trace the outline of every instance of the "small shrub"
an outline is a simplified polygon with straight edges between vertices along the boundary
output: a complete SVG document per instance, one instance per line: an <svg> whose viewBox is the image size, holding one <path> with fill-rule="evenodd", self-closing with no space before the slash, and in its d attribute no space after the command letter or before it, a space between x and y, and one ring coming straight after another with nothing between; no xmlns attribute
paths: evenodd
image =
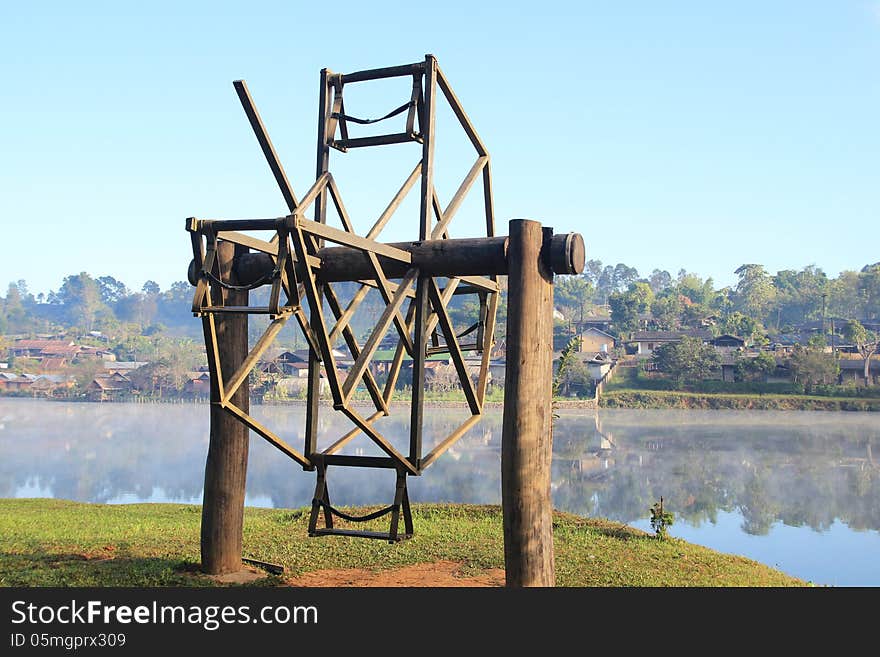
<svg viewBox="0 0 880 657"><path fill-rule="evenodd" d="M657 501L650 509L651 516L650 521L651 526L655 533L656 538L661 539L665 539L667 535L668 529L674 522L674 514L668 511L664 510L662 495L658 503Z"/></svg>

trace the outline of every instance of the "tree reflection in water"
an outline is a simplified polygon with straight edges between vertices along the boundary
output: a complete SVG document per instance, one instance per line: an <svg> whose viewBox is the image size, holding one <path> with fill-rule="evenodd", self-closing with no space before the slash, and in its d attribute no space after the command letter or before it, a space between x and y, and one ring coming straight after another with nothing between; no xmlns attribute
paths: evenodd
<svg viewBox="0 0 880 657"><path fill-rule="evenodd" d="M719 511L740 513L744 533L765 536L776 522L822 531L838 521L857 531L880 529L880 468L872 455L880 442L880 423L870 413L610 410L560 411L554 427L553 504L561 510L630 523L645 519L652 504L661 497L677 519L694 527L716 522ZM70 403L1 399L0 412L0 497L13 497L36 493L89 502L201 500L209 414L203 404L162 405ZM409 480L412 501L500 504L501 411L493 411L420 477ZM249 462L248 496L276 507L300 507L310 503L315 478L255 436ZM331 468L328 481L336 505L390 503L394 485L394 473L364 468ZM302 444L303 406L254 406L254 414L294 445ZM467 411L427 408L426 451L458 425ZM327 444L350 428L345 419L329 412L321 415L322 444ZM407 420L387 417L379 427L398 448L406 450ZM379 454L378 449L364 439L350 442L343 453Z"/></svg>

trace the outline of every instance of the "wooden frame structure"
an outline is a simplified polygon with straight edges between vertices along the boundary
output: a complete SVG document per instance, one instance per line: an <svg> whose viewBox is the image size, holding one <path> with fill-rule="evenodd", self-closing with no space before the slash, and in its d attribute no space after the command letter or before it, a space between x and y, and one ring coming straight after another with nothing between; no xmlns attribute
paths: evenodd
<svg viewBox="0 0 880 657"><path fill-rule="evenodd" d="M318 470L309 534L350 533L395 541L413 534L405 477L420 474L479 421L486 392L499 292L497 274L459 274L442 270L444 245L468 240L450 240L450 224L476 181L482 179L486 239L495 237L489 155L432 54L420 63L342 74L321 70L316 181L301 199L297 199L244 81L234 81L236 91L290 213L278 218L225 220L186 219L194 251L189 280L196 286L191 312L202 318L211 377L212 402L308 470ZM233 396L246 385L249 374L291 317L295 318L309 346L308 395L304 446L298 450L233 402ZM384 211L364 235L357 235L329 166L330 152L408 142L418 142L422 155ZM330 505L325 473L330 465L389 468L398 472L394 503L384 511L392 514L390 533L346 532L333 527L332 515L346 516ZM449 352L472 415L425 454L422 442L426 355ZM435 105L441 93L476 151L476 159L449 202L443 207L433 184ZM394 77L412 78L410 101L376 121L346 115L343 94L346 85ZM268 315L271 320L264 333L230 377L224 378L217 335L217 317L235 313ZM408 454L401 453L375 427L376 419L387 415L406 354L413 362ZM387 244L377 241L386 224L418 181L419 191L418 233L412 244ZM322 372L327 379L334 408L347 416L355 427L328 446L319 448L317 433ZM476 332L476 339L465 346L449 315L448 304L458 294L477 294L481 306L478 323L463 333ZM361 346L349 324L369 289L377 289L386 305L368 339ZM251 251L250 265L259 272L244 283L230 275L222 277L217 252L224 241ZM387 381L381 389L368 367L384 335L393 326L399 338ZM355 138L349 136L349 123L373 123L407 111L405 132ZM268 306L227 305L217 291L250 289L267 284L271 286ZM366 435L385 456L340 455L339 451L358 435ZM340 246L336 255L360 263L362 278L345 277L350 267L332 269L333 248L325 247L326 241ZM334 343L341 337L355 362L345 377L334 362ZM340 280L358 280L362 286L344 308L331 283ZM363 414L351 401L361 381L369 394L374 410ZM472 381L463 353L469 349L482 352L476 384ZM503 261L507 241L495 239L492 245ZM341 224L341 229L328 224L330 203ZM405 532L397 532L399 512L404 512ZM429 244L427 258L411 252ZM247 270L248 256L240 256L240 273ZM323 509L326 526L318 529L316 520ZM254 238L254 231L265 231L268 239ZM475 247L484 255L482 243Z"/></svg>

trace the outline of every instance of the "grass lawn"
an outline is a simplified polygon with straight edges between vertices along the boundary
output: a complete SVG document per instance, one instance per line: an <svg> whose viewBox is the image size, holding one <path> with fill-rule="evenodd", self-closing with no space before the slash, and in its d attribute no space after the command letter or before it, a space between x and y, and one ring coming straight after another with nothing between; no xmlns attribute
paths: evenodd
<svg viewBox="0 0 880 657"><path fill-rule="evenodd" d="M197 505L161 504L100 505L49 499L1 499L0 504L0 586L218 586L216 582L198 573L201 507ZM501 509L497 506L418 504L413 506L415 537L399 544L339 536L307 537L308 510L246 508L243 556L285 566L284 575L268 575L258 585L281 586L287 578L318 570L350 568L378 570L443 561L458 562L463 575L504 567ZM557 586L571 587L618 587L693 586L728 587L809 586L805 582L743 557L720 553L676 538L658 539L651 534L614 522L557 512L554 517L554 539ZM370 528L388 530L386 516Z"/></svg>

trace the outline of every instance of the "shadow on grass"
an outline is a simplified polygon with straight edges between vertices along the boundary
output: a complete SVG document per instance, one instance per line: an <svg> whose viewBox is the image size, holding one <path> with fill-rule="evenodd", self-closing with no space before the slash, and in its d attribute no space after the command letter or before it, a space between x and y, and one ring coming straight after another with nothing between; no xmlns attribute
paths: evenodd
<svg viewBox="0 0 880 657"><path fill-rule="evenodd" d="M0 586L183 586L187 587L214 586L218 585L200 573L199 564L191 561L167 558L142 558L120 557L74 553L31 554L11 553L0 553Z"/></svg>

